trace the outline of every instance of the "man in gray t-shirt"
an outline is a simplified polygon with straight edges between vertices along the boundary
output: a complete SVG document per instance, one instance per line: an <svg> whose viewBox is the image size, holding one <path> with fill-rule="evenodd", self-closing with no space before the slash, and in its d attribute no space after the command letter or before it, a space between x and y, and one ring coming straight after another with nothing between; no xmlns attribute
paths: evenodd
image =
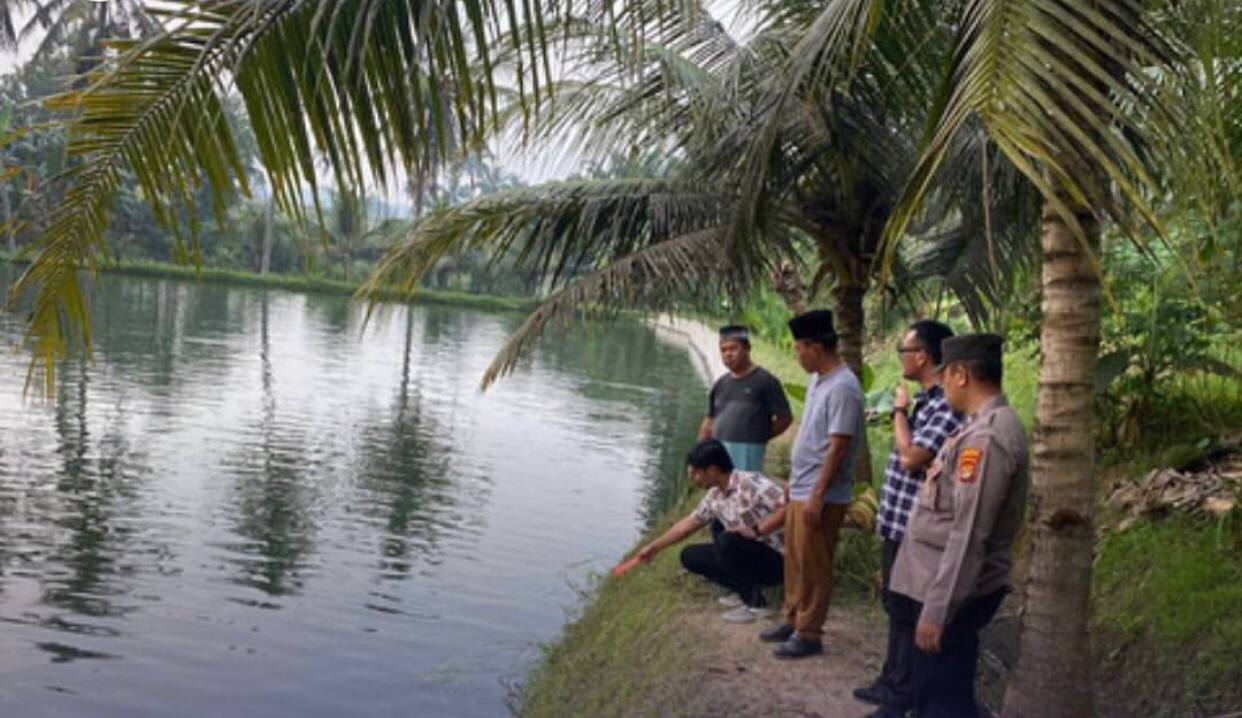
<svg viewBox="0 0 1242 718"><path fill-rule="evenodd" d="M797 658L822 652L822 630L833 589L833 561L838 534L853 493L852 468L857 457L864 427L864 396L859 381L836 352L837 340L830 310L815 310L795 317L789 322L799 362L811 375L802 419L792 452L792 464L785 524L784 589L783 623L760 634L762 640L782 643L773 651L779 658Z"/></svg>
<svg viewBox="0 0 1242 718"><path fill-rule="evenodd" d="M864 431L864 412L865 400L861 385L852 371L841 362L827 374L813 374L808 386L802 419L791 453L790 499L800 501L810 501L818 483L831 443L831 436L850 437L845 461L821 496L820 503L836 505L851 503L854 479L851 473L862 442L854 439Z"/></svg>

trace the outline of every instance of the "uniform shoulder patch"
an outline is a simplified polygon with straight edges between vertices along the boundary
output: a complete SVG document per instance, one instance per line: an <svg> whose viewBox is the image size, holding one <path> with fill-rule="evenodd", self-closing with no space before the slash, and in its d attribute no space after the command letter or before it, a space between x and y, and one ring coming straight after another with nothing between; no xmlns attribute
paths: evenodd
<svg viewBox="0 0 1242 718"><path fill-rule="evenodd" d="M962 449L959 455L956 476L957 480L964 483L973 483L978 477L978 467L982 457L982 450L975 447L967 447Z"/></svg>

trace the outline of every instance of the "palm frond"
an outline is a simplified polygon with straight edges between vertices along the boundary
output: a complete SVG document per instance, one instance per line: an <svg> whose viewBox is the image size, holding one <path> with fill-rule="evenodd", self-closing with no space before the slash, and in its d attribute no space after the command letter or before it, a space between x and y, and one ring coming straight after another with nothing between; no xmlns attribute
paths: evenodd
<svg viewBox="0 0 1242 718"><path fill-rule="evenodd" d="M1014 278L1035 267L1038 260L1036 235L1040 214L1040 198L1034 186L1004 158L976 123L954 139L954 147L938 177L918 222L910 227L901 247L902 273L893 272L893 282L922 281L936 276L958 298L975 326L985 326L993 308L1010 295Z"/></svg>
<svg viewBox="0 0 1242 718"><path fill-rule="evenodd" d="M163 13L169 30L144 41L113 43L113 53L91 76L88 88L59 98L54 104L69 115L69 155L79 162L69 175L74 184L49 220L41 252L14 290L37 293L28 338L51 389L54 359L67 352L73 327L88 345L86 301L74 274L106 252L103 235L120 167L132 169L161 223L179 233L182 208L193 209L192 188L208 182L218 216L232 195L247 192L245 176L220 105L231 84L241 94L271 186L285 213L304 219L304 186L318 210L318 161L326 162L339 187L361 186L366 178L382 185L400 168L408 173L436 164L444 155L448 137L480 137L492 109L491 76L472 59L480 52L484 69L489 41L520 23L538 27L543 9L540 0L470 0L464 3L428 3L421 0L274 0L260 4L247 0L180 1ZM191 252L197 260L196 228L190 221ZM527 88L541 87L545 79L536 71Z"/></svg>
<svg viewBox="0 0 1242 718"><path fill-rule="evenodd" d="M1182 108L1176 124L1161 121L1161 116L1144 118L1149 140L1168 161L1163 169L1171 210L1180 213L1192 213L1212 227L1228 213L1230 205L1242 199L1242 11L1228 0L1193 0L1163 4L1153 20L1168 34L1181 40L1187 49L1181 63L1171 68L1164 68L1154 76L1164 103Z"/></svg>
<svg viewBox="0 0 1242 718"><path fill-rule="evenodd" d="M742 269L729 261L723 231L715 228L678 236L641 249L569 283L542 302L506 342L486 371L480 385L484 389L511 371L548 327L578 316L602 316L623 307L657 310L672 307L679 300L706 301L713 290L724 287Z"/></svg>
<svg viewBox="0 0 1242 718"><path fill-rule="evenodd" d="M886 231L885 265L892 260L899 238L914 216L947 155L954 138L971 119L976 117L1009 161L1020 170L1076 234L1083 235L1077 214L1085 208L1099 208L1127 228L1133 224L1114 196L1113 189L1153 228L1161 225L1143 194L1159 188L1131 138L1143 136L1135 118L1144 115L1171 115L1152 90L1146 69L1168 63L1172 49L1128 0L1104 0L1090 5L1062 0L971 0L966 9L957 46L940 100L932 113L923 154Z"/></svg>
<svg viewBox="0 0 1242 718"><path fill-rule="evenodd" d="M496 258L516 246L518 265L534 267L543 279L555 285L571 273L617 259L670 238L720 225L727 214L727 198L688 188L668 179L637 178L560 182L510 190L479 198L459 206L437 210L415 224L409 236L385 257L358 294L364 300L395 291L413 296L420 280L444 255L454 250L487 249Z"/></svg>

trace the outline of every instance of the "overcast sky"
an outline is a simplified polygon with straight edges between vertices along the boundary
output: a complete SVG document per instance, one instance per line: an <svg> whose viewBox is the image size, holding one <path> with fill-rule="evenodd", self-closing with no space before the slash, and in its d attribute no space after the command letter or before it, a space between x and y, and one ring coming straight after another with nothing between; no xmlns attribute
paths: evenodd
<svg viewBox="0 0 1242 718"><path fill-rule="evenodd" d="M494 140L490 145L500 167L519 177L528 185L563 178L579 170L581 164L576 161L576 152L562 144L554 148L538 148L533 151L523 151L511 140ZM708 4L715 16L728 19L726 23L734 33L745 34L751 24L744 18L739 17L737 0L719 0ZM0 73L10 72L34 51L40 38L31 36L17 51L0 51ZM369 188L372 196L396 205L403 205L407 203L404 177L392 183L386 192L381 192L376 188Z"/></svg>

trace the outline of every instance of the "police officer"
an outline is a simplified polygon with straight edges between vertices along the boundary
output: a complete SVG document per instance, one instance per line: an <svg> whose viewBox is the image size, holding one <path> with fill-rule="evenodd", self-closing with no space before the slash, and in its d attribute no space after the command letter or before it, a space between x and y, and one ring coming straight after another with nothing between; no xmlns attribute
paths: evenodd
<svg viewBox="0 0 1242 718"><path fill-rule="evenodd" d="M903 626L903 642L912 643L912 691L907 704L891 708L895 716L912 707L921 718L958 718L979 715L974 690L979 632L993 617L1006 593L1011 560L1011 548L1022 521L1029 480L1029 459L1025 431L1002 391L1002 337L991 334L969 334L943 340L940 376L949 406L968 417L966 427L951 435L930 467L912 513L890 578L898 622Z"/></svg>

